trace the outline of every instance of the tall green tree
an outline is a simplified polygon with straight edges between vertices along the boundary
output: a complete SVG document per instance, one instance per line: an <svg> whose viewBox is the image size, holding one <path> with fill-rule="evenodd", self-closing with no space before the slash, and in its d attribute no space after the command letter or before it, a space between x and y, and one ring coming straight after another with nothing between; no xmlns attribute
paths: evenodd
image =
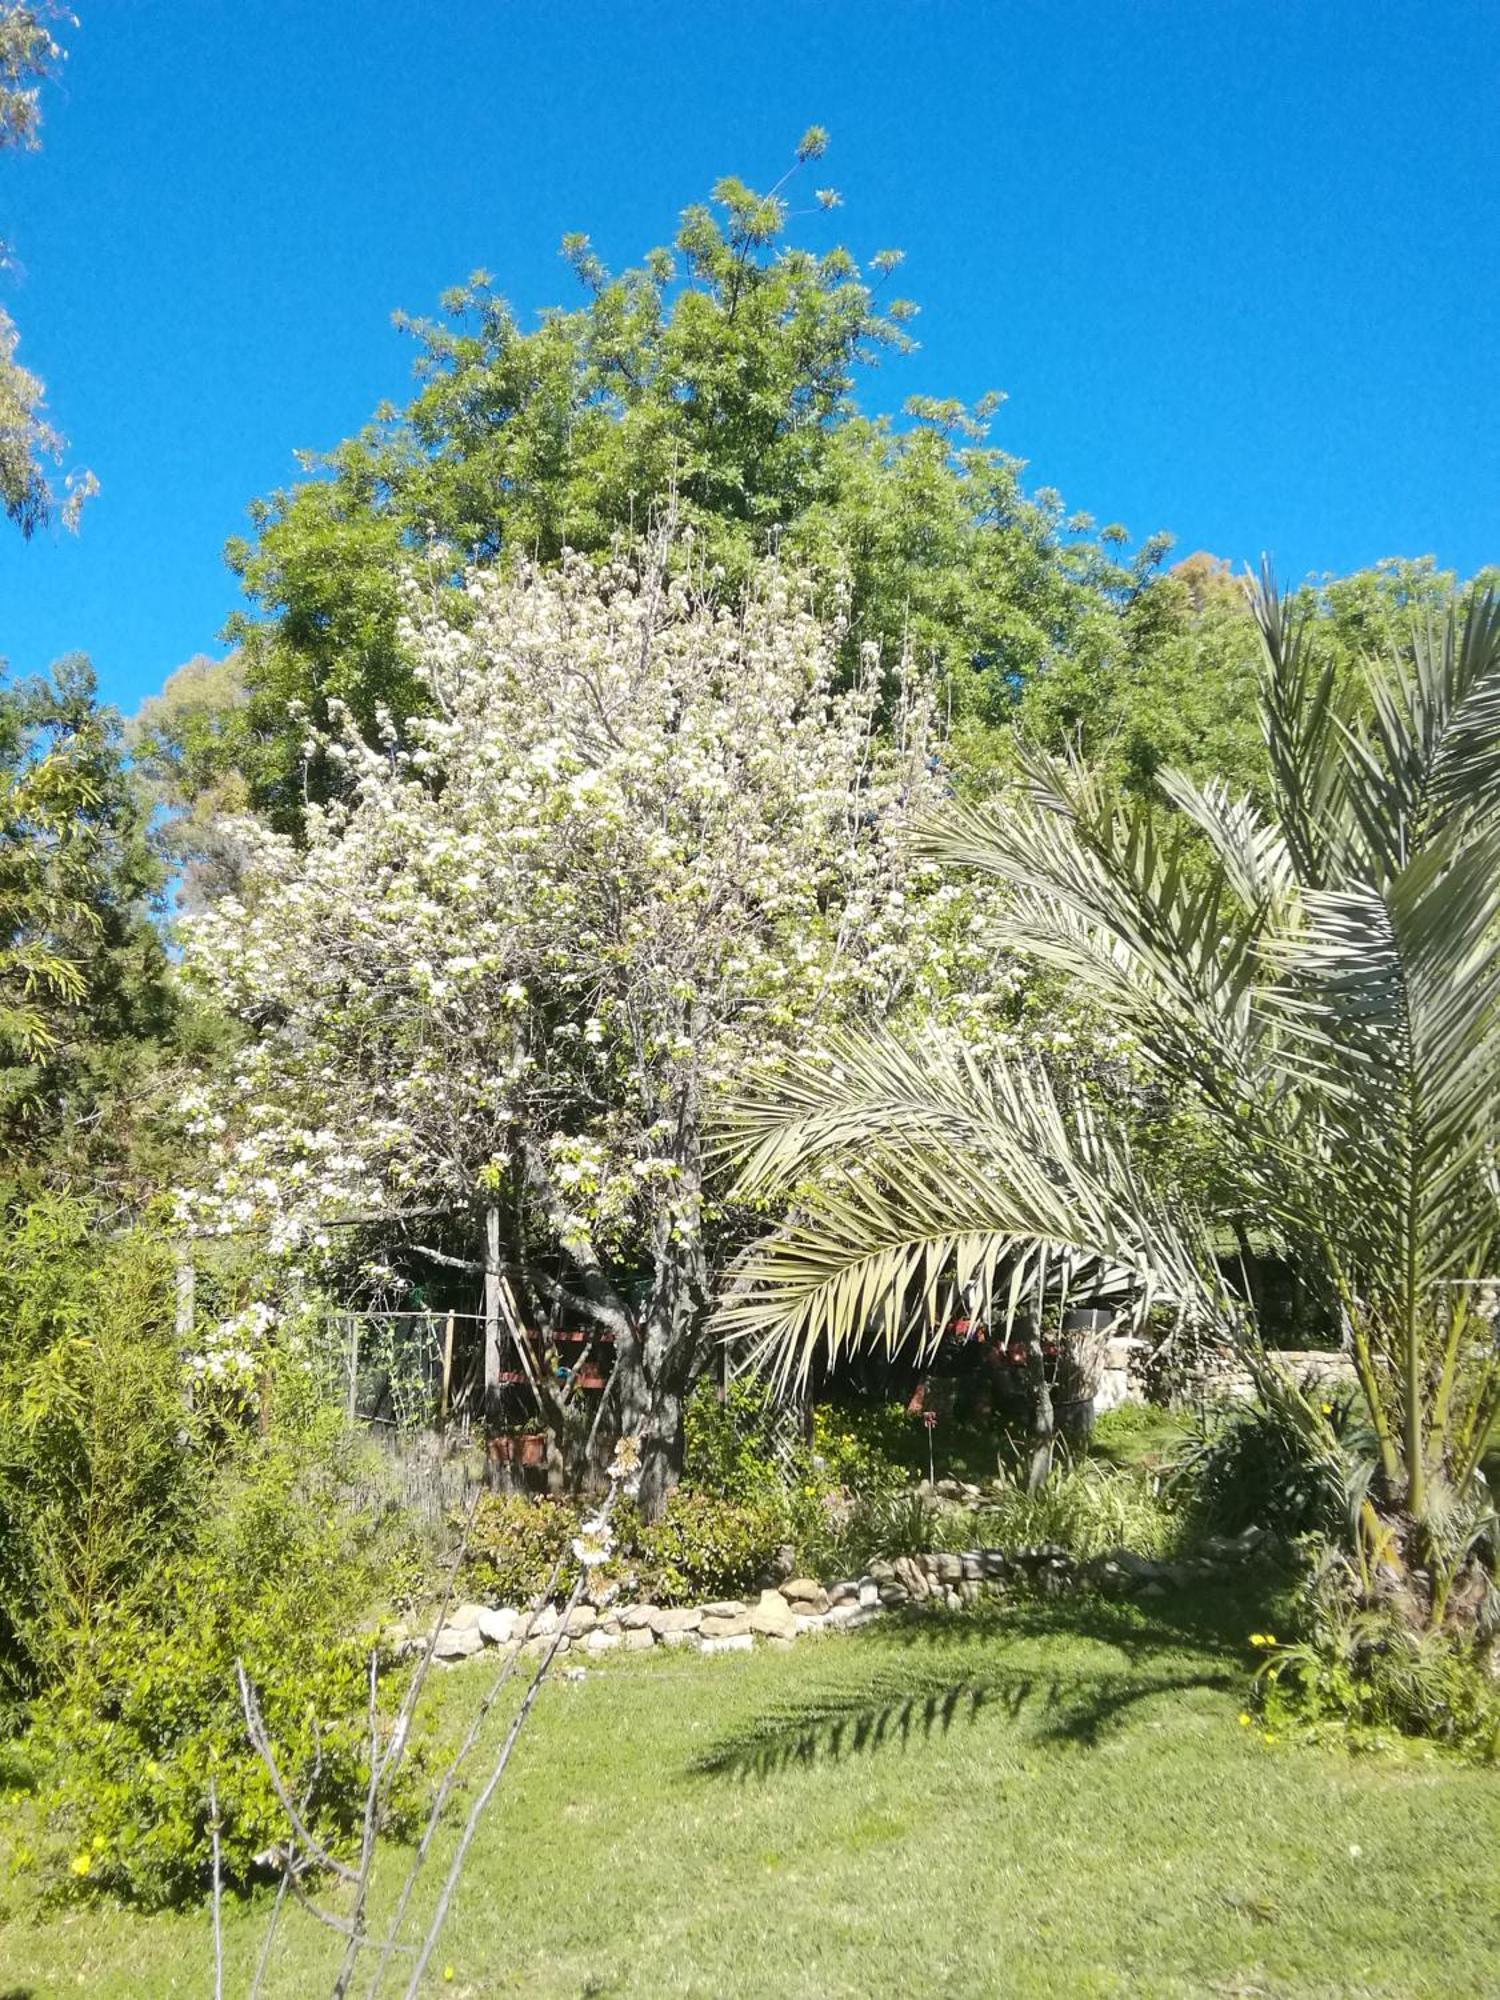
<svg viewBox="0 0 1500 2000"><path fill-rule="evenodd" d="M805 1369L815 1348L902 1337L960 1283L999 1289L998 1312L1050 1276L1136 1284L1141 1303L1159 1300L1254 1346L1253 1308L1227 1285L1215 1253L1226 1221L1280 1244L1336 1312L1377 1434L1373 1482L1358 1512L1360 1556L1439 1620L1485 1504L1474 1477L1500 1402L1500 607L1489 594L1417 626L1406 658L1369 664L1361 713L1345 698L1310 611L1265 585L1255 599L1271 809L1177 774L1164 778L1179 828L1083 767L1035 754L1013 794L996 806L952 810L929 835L933 853L996 879L1010 894L1000 940L1054 965L1132 1028L1149 1067L1194 1105L1220 1150L1222 1215L1200 1215L1095 1108L1024 1064L982 1066L951 1040L847 1042L833 1062L796 1065L775 1097L738 1111L748 1190L802 1186L792 1226L764 1247L726 1323L763 1341L785 1370ZM1335 1451L1328 1420L1301 1404L1312 1447ZM1186 869L1181 821L1196 827L1210 860Z"/></svg>
<svg viewBox="0 0 1500 2000"><path fill-rule="evenodd" d="M637 268L611 274L582 235L563 243L582 303L549 311L529 332L483 274L446 296L442 321L407 323L418 344L418 395L306 467L313 476L253 507L254 534L228 551L252 607L232 625L244 653L250 700L220 758L248 774L257 802L287 826L332 774L307 762L302 716L322 724L330 698L344 701L364 729L421 710L427 700L401 636L401 575L415 566L441 588L466 562L605 550L666 506L732 584L766 553L780 552L817 573L846 624L845 659L851 673L864 643L875 640L893 664L904 648L946 667L957 712L1008 715L1019 689L1054 653L1101 655L1113 642L1120 612L1144 587L1165 544L1125 557L1123 529L1094 534L1052 494L1025 495L1020 462L982 441L997 397L974 410L923 398L907 403L905 424L860 414L855 384L876 360L908 349L914 305L888 292L900 255L880 250L862 265L840 244L814 251L792 241L787 180L766 194L728 177L683 214L670 248L653 249ZM792 172L805 174L824 152L825 135L815 127L801 140ZM824 188L813 204L832 208L838 196Z"/></svg>
<svg viewBox="0 0 1500 2000"><path fill-rule="evenodd" d="M164 876L147 840L146 809L124 755L119 716L99 703L93 669L76 654L57 663L48 676L0 687L0 1161L8 1171L63 1175L76 1183L95 1171L108 1183L124 1185L143 1083L171 1025L173 1010L165 949L155 918Z"/></svg>

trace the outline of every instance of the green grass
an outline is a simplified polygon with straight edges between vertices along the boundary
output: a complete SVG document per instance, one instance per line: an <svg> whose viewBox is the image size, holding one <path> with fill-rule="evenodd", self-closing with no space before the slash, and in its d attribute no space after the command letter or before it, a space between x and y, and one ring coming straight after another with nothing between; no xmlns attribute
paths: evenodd
<svg viewBox="0 0 1500 2000"><path fill-rule="evenodd" d="M1277 1741L1237 1722L1252 1658L1244 1638L1267 1608L1227 1592L1124 1608L1084 1601L882 1626L788 1651L710 1658L663 1652L617 1660L545 1690L504 1792L474 1852L439 1957L434 1994L581 1996L800 1996L853 2000L872 1995L1027 1996L1478 1996L1500 1991L1500 1777L1427 1755L1354 1757ZM0 1932L0 1995L195 1996L209 1991L207 1919L86 1910L43 1921L15 1890ZM325 1993L333 1941L296 1922L271 1990L300 1999ZM240 1907L228 1913L229 1995L241 1992L261 1912ZM452 1729L483 1680L477 1664L446 1674L439 1690L442 1726Z"/></svg>

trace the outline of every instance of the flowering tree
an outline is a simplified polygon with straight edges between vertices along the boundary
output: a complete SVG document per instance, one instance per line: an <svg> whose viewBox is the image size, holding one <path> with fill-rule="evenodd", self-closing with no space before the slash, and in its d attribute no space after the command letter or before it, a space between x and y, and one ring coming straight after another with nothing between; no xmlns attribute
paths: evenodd
<svg viewBox="0 0 1500 2000"><path fill-rule="evenodd" d="M880 666L872 653L854 691L833 692L837 636L805 609L798 578L768 564L733 604L719 602L687 547L667 570L665 547L598 565L571 556L556 570L474 571L461 624L413 587L406 639L430 686L436 714L371 746L352 731L306 749L347 761L352 782L344 802L308 808L303 846L259 827L244 830L252 861L242 899L224 899L189 926L192 973L252 1031L233 1076L211 1086L194 1108L213 1166L185 1210L224 1227L264 1221L288 1253L317 1254L322 1222L373 1206L495 1214L488 1265L501 1265L525 1315L574 1314L615 1341L611 1430L643 1437L643 1508L658 1508L680 1459L682 1404L710 1351L702 1325L717 1273L743 1237L716 1199L702 1134L714 1098L750 1062L814 1042L822 1028L910 1003L969 1011L1005 995L991 969L984 1003L963 998L979 948L965 898L907 853L905 827L944 787L919 696L909 689L895 737L873 730Z"/></svg>

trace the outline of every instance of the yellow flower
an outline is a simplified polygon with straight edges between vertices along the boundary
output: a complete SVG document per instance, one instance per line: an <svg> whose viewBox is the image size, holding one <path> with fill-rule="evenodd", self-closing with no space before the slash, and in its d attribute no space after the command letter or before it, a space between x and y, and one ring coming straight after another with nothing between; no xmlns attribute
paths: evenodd
<svg viewBox="0 0 1500 2000"><path fill-rule="evenodd" d="M446 1964L443 1969L443 1978L445 1982L451 1982L455 1975L453 1964Z"/></svg>
<svg viewBox="0 0 1500 2000"><path fill-rule="evenodd" d="M90 1872L92 1865L92 1856L87 1852L82 1852L74 1856L70 1864L71 1872L76 1876L82 1877Z"/></svg>
<svg viewBox="0 0 1500 2000"><path fill-rule="evenodd" d="M1327 1402L1321 1405L1322 1414L1329 1416L1333 1414L1333 1406Z"/></svg>
<svg viewBox="0 0 1500 2000"><path fill-rule="evenodd" d="M1275 1743L1277 1739L1275 1735L1271 1732L1263 1732L1263 1740L1267 1745L1271 1745Z"/></svg>
<svg viewBox="0 0 1500 2000"><path fill-rule="evenodd" d="M1239 1724L1243 1727L1251 1726L1252 1718L1247 1712L1241 1712L1238 1717Z"/></svg>

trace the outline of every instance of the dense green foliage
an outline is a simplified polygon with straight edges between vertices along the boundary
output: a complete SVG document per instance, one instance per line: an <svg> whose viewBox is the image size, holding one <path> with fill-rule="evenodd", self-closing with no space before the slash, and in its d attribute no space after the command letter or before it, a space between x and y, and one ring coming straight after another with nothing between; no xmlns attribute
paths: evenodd
<svg viewBox="0 0 1500 2000"><path fill-rule="evenodd" d="M150 1148L139 1115L177 1018L164 945L157 921L164 872L147 838L147 810L126 759L118 715L99 703L92 667L76 655L56 664L48 677L0 687L0 1157L0 1169L12 1176L41 1170L55 1180L139 1200Z"/></svg>

